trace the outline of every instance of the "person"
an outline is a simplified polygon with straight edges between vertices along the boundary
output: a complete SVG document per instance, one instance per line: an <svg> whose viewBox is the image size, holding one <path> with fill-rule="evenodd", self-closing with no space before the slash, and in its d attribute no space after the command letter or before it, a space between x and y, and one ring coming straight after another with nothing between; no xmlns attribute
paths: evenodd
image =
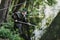
<svg viewBox="0 0 60 40"><path fill-rule="evenodd" d="M14 30L15 30L20 27L20 33L22 33L22 24L21 24L18 22L16 21L22 21L21 16L22 18L22 16L19 11L17 12L16 12L12 14L12 18L14 19Z"/></svg>
<svg viewBox="0 0 60 40"><path fill-rule="evenodd" d="M19 21L27 23L28 22L27 19L26 14L27 16L27 11L25 10L21 11L23 12L18 12L20 11L13 13L12 17L14 20L14 29L15 31L17 27L19 30L20 35L26 40L30 40L29 31L29 26L28 28L29 25L23 23L17 22ZM27 31L27 33L24 32Z"/></svg>

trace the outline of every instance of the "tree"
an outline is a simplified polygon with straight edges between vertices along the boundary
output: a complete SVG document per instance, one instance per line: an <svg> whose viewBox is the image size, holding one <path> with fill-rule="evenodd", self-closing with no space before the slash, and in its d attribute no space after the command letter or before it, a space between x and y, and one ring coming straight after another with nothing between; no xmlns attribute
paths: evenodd
<svg viewBox="0 0 60 40"><path fill-rule="evenodd" d="M1 10L0 11L0 17L1 15L0 20L0 24L4 21L6 21L6 17L8 12L9 2L10 4L11 0L4 0L6 1L2 0L0 5L0 9L3 9Z"/></svg>

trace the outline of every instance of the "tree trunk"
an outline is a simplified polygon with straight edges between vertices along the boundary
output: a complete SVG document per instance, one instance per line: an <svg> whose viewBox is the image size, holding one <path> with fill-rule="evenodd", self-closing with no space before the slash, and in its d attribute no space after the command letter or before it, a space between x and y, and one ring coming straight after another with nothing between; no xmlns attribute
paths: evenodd
<svg viewBox="0 0 60 40"><path fill-rule="evenodd" d="M5 10L0 10L0 25L3 20L3 11ZM4 8L5 1L3 0L2 0L0 5L0 9Z"/></svg>
<svg viewBox="0 0 60 40"><path fill-rule="evenodd" d="M3 12L4 14L3 13L4 18L3 16L5 23L7 21L8 9L7 9ZM6 0L4 7L6 8L7 6L8 8L12 0Z"/></svg>
<svg viewBox="0 0 60 40"><path fill-rule="evenodd" d="M7 8L8 8L10 1L11 0L2 0L0 5L0 9L6 8L7 9L1 10L0 11L0 24L4 21L6 20L7 15L8 11L7 13L8 9Z"/></svg>

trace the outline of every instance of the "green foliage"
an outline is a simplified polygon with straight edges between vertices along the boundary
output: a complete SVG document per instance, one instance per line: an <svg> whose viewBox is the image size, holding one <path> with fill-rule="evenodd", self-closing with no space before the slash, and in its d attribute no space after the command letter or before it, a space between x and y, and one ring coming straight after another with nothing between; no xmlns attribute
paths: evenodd
<svg viewBox="0 0 60 40"><path fill-rule="evenodd" d="M1 27L0 30L0 36L5 37L5 38L10 36L11 34L10 30L8 29L3 28L5 27Z"/></svg>
<svg viewBox="0 0 60 40"><path fill-rule="evenodd" d="M29 30L31 35L32 34L33 30L36 27L40 28L41 25L40 25L42 20L46 16L44 15L44 8L40 10L42 10L42 12L41 15L39 15L39 6L42 5L44 6L44 2L45 0L27 0L27 1L25 1L25 3L23 3L19 11L26 7L25 6L27 6L26 4L27 2L29 3L27 8L26 8L28 12L28 17L27 18L28 19L28 22L32 23L32 24L35 24L36 26L32 28L32 27L30 26L31 29ZM0 36L5 38L9 38L9 40L25 40L23 38L19 37L19 33L16 32L14 29L13 25L14 26L14 22L13 22L13 19L11 18L12 12L15 10L14 8L14 5L18 3L19 0L16 1L16 0L12 0L11 4L9 5L9 9L8 9L9 11L8 12L9 14L8 14L8 18L7 18L8 21L7 22L2 24L1 28L0 28ZM50 5L50 6L56 3L54 0L47 0L48 2L46 2L48 5ZM39 16L41 16L40 18ZM50 19L49 19L50 22ZM47 24L48 25L48 23ZM40 23L40 24L39 24ZM16 33L15 33L16 32ZM17 34L16 34L17 33Z"/></svg>
<svg viewBox="0 0 60 40"><path fill-rule="evenodd" d="M15 31L14 28L14 23L11 17L11 15L9 15L8 21L4 23L2 23L2 25L0 29L0 36L3 38L8 38L10 40L25 40L19 36L19 32L16 32L19 30ZM16 35L16 33L17 33L17 34Z"/></svg>
<svg viewBox="0 0 60 40"><path fill-rule="evenodd" d="M56 4L56 0L46 0L49 2L47 4L51 6L51 5Z"/></svg>
<svg viewBox="0 0 60 40"><path fill-rule="evenodd" d="M4 38L8 38L10 40L23 40L23 38L20 38L19 34L15 34L14 31L9 30L11 29L6 28L5 29L6 25L5 26L3 25L0 29L0 37ZM12 29L13 29L13 28L12 27ZM13 35L13 33L14 33L14 34Z"/></svg>
<svg viewBox="0 0 60 40"><path fill-rule="evenodd" d="M10 37L8 38L11 40L25 40L22 38L20 38L18 34L15 34Z"/></svg>

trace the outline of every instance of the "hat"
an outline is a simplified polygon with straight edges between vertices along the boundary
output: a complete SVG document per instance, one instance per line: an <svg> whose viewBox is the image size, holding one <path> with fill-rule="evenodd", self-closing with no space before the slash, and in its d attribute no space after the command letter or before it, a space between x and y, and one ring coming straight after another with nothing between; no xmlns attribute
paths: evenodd
<svg viewBox="0 0 60 40"><path fill-rule="evenodd" d="M25 8L24 7L23 12L26 12L28 10Z"/></svg>

